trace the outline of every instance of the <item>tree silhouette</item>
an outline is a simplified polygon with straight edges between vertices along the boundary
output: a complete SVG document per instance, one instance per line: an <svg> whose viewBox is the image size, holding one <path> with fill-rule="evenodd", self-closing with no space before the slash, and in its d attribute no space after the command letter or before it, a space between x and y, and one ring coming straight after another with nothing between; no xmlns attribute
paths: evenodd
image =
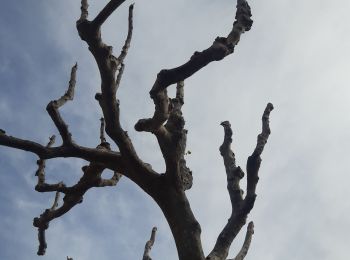
<svg viewBox="0 0 350 260"><path fill-rule="evenodd" d="M193 54L187 62L175 68L160 70L150 91L155 107L153 117L139 120L135 125L136 131L152 133L156 137L167 168L164 173L158 173L139 157L128 134L121 125L119 103L117 93L124 70L124 61L131 43L133 28L133 4L129 8L128 31L125 43L119 55L115 56L111 47L104 43L101 36L101 27L108 18L125 0L110 0L98 15L93 20L88 20L88 0L81 0L81 15L76 24L80 38L86 42L98 66L101 79L101 92L94 95L104 113L101 119L100 144L95 148L82 147L75 142L59 110L66 102L73 99L78 65L72 67L68 89L62 97L49 103L46 108L62 139L61 146L54 146L56 136L52 136L46 145L8 135L4 130L0 130L0 145L7 146L34 153L39 157L36 175L38 180L34 190L41 192L55 192L55 198L52 207L47 209L38 217L34 218L33 224L38 230L39 249L37 255L44 255L47 247L45 233L51 221L65 214L82 201L85 193L93 187L115 186L121 177L125 176L135 183L156 202L164 214L172 232L177 248L179 260L226 260L232 242L246 222L248 215L255 203L258 173L261 162L260 156L270 134L269 115L273 108L272 104L268 103L262 117L262 130L257 139L257 144L252 154L248 157L246 170L247 184L245 197L239 181L244 177L244 171L236 165L234 153L231 149L232 131L230 123L226 121L221 123L224 129L224 140L219 150L223 158L227 177L227 187L231 201L232 211L227 223L219 235L215 244L208 256L204 255L201 243L201 228L192 211L185 191L191 188L193 179L191 170L186 166L186 140L187 132L182 111L184 100L184 81L198 71L213 61L218 61L233 53L243 33L250 30L252 24L250 7L245 0L237 0L236 14L232 29L226 37L217 37L209 48ZM50 184L45 181L45 160L60 157L74 157L86 160L90 163L82 168L82 176L76 184L68 187L62 182ZM234 260L243 259L247 254L254 231L251 221L247 228L246 238L242 248ZM155 241L156 228L153 228L150 240L146 243L143 259L151 259L149 253ZM167 88L176 83L176 97L168 98ZM102 179L102 174L106 168L115 172L110 179ZM105 132L118 147L118 151L113 151L105 136ZM59 194L63 194L63 204L59 205Z"/></svg>

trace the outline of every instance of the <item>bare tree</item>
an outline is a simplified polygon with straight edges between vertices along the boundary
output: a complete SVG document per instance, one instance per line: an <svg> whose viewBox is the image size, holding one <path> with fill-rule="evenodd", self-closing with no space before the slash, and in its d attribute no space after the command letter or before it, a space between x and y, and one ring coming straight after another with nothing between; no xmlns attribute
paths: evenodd
<svg viewBox="0 0 350 260"><path fill-rule="evenodd" d="M47 104L47 111L57 128L62 140L62 144L54 147L55 137L51 137L46 146L35 142L14 137L1 130L0 135L0 145L7 146L34 153L39 157L37 174L38 181L35 190L39 192L52 192L56 194L52 207L47 209L38 217L34 218L33 224L38 230L39 249L37 255L44 255L47 247L45 232L52 220L65 214L82 201L85 193L92 187L114 186L123 175L135 183L159 205L171 229L176 244L179 260L226 260L232 242L246 222L248 214L252 210L256 197L256 187L259 179L258 173L261 162L261 155L270 133L269 116L273 108L272 103L267 105L262 117L262 130L257 139L257 145L248 160L246 168L247 184L245 197L239 181L244 177L244 171L236 165L234 153L231 149L232 131L230 123L226 121L221 123L224 129L224 140L220 148L226 170L227 185L232 207L232 212L226 225L218 236L216 243L208 256L204 254L201 243L201 228L192 211L185 192L192 187L192 173L186 164L185 156L187 131L182 111L184 100L184 81L198 71L213 61L218 61L233 53L243 33L250 30L252 24L250 7L245 0L237 0L236 14L232 29L226 37L217 37L209 48L193 54L187 62L175 68L160 70L149 93L156 106L152 117L139 120L135 126L136 131L151 132L156 138L165 161L166 169L164 173L159 173L141 159L134 148L132 141L120 123L120 111L117 93L124 70L124 60L129 50L133 29L133 4L129 8L128 31L124 46L118 56L113 55L112 47L104 43L101 37L101 27L108 18L125 0L110 0L98 15L93 20L88 20L88 0L81 0L81 15L76 24L81 39L86 42L98 66L101 79L101 92L95 96L104 114L101 120L100 143L96 148L83 147L75 142L59 110L66 102L73 99L76 82L77 64L72 67L68 89L63 96ZM62 182L54 184L47 183L45 179L45 160L60 157L74 157L86 160L89 164L82 168L82 177L75 185L68 187ZM245 240L242 249L234 259L243 259L248 252L253 232L252 221L248 226ZM156 228L153 228L150 240L146 243L143 259L151 259L149 253L155 241ZM176 98L168 98L167 88L176 83ZM114 174L110 179L102 179L102 174L105 169L113 170ZM105 132L118 147L118 151L113 151L105 136ZM60 193L64 195L62 205L58 202Z"/></svg>

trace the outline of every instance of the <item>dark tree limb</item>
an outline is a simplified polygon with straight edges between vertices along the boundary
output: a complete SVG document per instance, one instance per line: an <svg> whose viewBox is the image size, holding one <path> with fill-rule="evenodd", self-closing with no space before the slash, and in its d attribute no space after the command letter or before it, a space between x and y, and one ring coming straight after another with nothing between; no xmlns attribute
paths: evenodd
<svg viewBox="0 0 350 260"><path fill-rule="evenodd" d="M183 81L213 61L218 61L233 53L235 45L239 42L241 34L247 31L249 31L252 25L250 5L244 0L237 0L237 6L236 19L233 24L233 28L226 38L224 37L217 37L212 45L207 49L201 52L195 52L188 62L176 68L163 70L158 73L156 80L150 92L151 97L154 102L156 107L155 112L152 118L139 120L135 126L136 131L150 131L150 126L159 126L159 122L160 122L158 113L159 107L166 111L165 105L160 106L159 99L167 93L164 93L165 89L172 84Z"/></svg>
<svg viewBox="0 0 350 260"><path fill-rule="evenodd" d="M57 147L46 147L42 145L32 141L21 139L4 134L0 134L0 145L14 148L34 153L38 155L42 159L49 159L61 157L69 157L80 158L89 161L94 161L106 164L109 169L118 171L122 173L127 176L128 174L126 170L124 161L120 153L112 151L106 150L101 150L94 148L89 148L75 145L68 147L63 146Z"/></svg>
<svg viewBox="0 0 350 260"><path fill-rule="evenodd" d="M51 101L47 106L47 110L49 114L56 126L62 138L63 142L63 144L67 146L73 144L71 134L68 129L68 125L64 122L63 118L62 118L58 109L65 104L68 100L73 100L74 96L74 90L76 82L76 78L77 64L75 64L72 68L71 73L68 90L66 92L62 97L57 100Z"/></svg>
<svg viewBox="0 0 350 260"><path fill-rule="evenodd" d="M110 0L109 2L103 9L96 17L93 21L94 26L98 27L102 26L102 25L115 10L126 0Z"/></svg>
<svg viewBox="0 0 350 260"><path fill-rule="evenodd" d="M269 103L264 112L262 118L262 133L258 135L257 145L253 153L247 160L247 194L244 201L242 197L243 192L241 190L239 184L240 179L244 176L243 172L240 167L236 167L234 154L230 149L230 145L232 141L232 130L228 121L222 123L225 130L225 136L223 145L219 148L224 160L227 176L228 189L232 207L232 213L227 223L218 237L214 248L206 259L209 260L226 260L232 242L246 222L247 217L254 205L256 197L255 191L258 180L258 171L260 166L261 160L260 156L270 134L269 121L269 115L273 108L272 104Z"/></svg>
<svg viewBox="0 0 350 260"><path fill-rule="evenodd" d="M157 227L153 227L151 234L151 235L150 239L146 242L143 256L142 260L152 260L152 259L149 254L150 254L150 252L154 244L155 240L156 233L157 229Z"/></svg>

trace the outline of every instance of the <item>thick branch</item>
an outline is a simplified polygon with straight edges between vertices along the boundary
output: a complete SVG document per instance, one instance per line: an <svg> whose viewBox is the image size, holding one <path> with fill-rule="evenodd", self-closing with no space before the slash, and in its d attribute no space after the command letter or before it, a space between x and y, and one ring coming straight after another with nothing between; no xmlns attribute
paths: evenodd
<svg viewBox="0 0 350 260"><path fill-rule="evenodd" d="M64 122L63 118L62 118L58 109L62 106L69 100L73 100L74 96L74 90L76 82L76 78L77 64L76 64L71 68L71 73L68 90L66 92L62 97L57 100L51 101L47 106L47 110L49 114L56 126L62 138L64 146L65 145L72 145L73 141L72 140L71 134L68 129L68 125Z"/></svg>
<svg viewBox="0 0 350 260"><path fill-rule="evenodd" d="M155 237L157 229L157 227L153 227L150 239L146 242L143 256L142 260L152 260L152 259L149 254L150 254L150 252L153 246L155 241Z"/></svg>

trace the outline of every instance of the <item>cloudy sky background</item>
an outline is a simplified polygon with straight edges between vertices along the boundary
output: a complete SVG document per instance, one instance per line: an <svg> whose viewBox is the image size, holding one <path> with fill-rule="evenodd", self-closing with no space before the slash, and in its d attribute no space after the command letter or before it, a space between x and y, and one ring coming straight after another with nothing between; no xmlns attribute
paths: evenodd
<svg viewBox="0 0 350 260"><path fill-rule="evenodd" d="M255 222L255 233L250 251L246 259L283 260L305 259L348 260L348 231L350 227L349 176L350 116L349 63L350 57L349 15L350 2L345 0L328 1L324 0L293 1L283 0L257 1L250 1L255 22L251 31L244 34L234 54L222 61L211 64L186 81L184 114L189 131L188 148L192 153L186 157L194 176L194 187L187 193L194 212L202 227L202 239L205 253L209 253L230 213L230 207L223 164L218 150L223 138L223 131L219 123L224 120L230 120L234 131L234 149L239 164L244 167L246 159L253 150L261 125L261 115L267 102L272 102L276 108L271 115L272 134L264 152L256 204L248 219ZM77 61L79 65L75 100L65 105L61 111L75 139L79 144L92 147L98 144L100 109L94 99L100 81L96 65L84 42L79 39L75 29L75 22L79 16L80 1L27 1L16 0L3 2L0 11L0 127L12 135L46 144L49 136L58 133L44 108L48 102L61 96L66 89L71 66ZM148 93L160 69L174 67L186 61L194 51L207 48L217 36L226 36L231 28L235 11L235 1L184 0L174 1L135 1L134 36L126 63L126 69L119 93L122 112L122 125L128 130L141 157L160 172L164 171L164 165L154 137L146 133L136 133L132 127L138 119L152 115L153 105ZM177 259L175 245L164 217L153 201L129 180L123 178L117 187L90 190L84 198L84 202L63 217L52 222L47 233L48 248L46 256L40 259L62 260L68 255L76 260L109 259L141 259L145 243L153 226L158 226L157 241L152 251L153 259ZM32 219L52 204L54 195L34 192L36 164L36 156L0 146L0 259L37 259L37 231L32 225ZM47 162L47 181L73 184L81 175L80 167L87 163L77 159L57 159ZM128 1L113 14L103 28L103 39L119 53L126 34ZM94 16L107 1L90 1L90 17ZM229 256L233 257L242 244L245 227L233 245Z"/></svg>

